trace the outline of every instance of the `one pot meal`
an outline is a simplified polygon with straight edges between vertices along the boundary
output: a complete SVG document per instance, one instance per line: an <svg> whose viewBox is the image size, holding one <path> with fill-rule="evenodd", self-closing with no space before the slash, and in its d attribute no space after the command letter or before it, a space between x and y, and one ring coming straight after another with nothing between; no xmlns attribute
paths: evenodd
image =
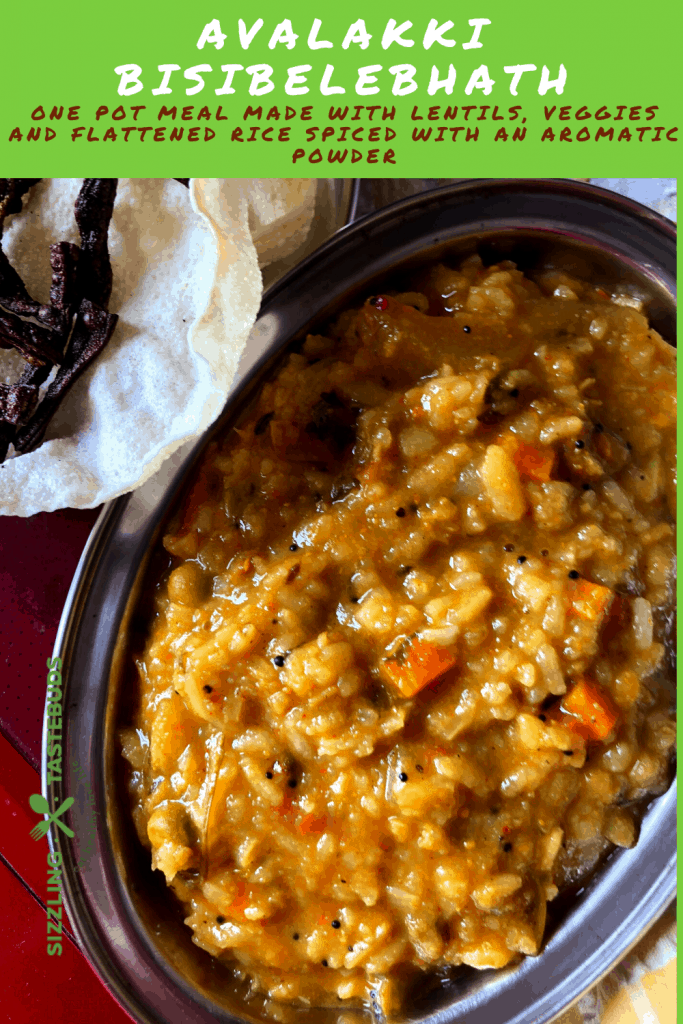
<svg viewBox="0 0 683 1024"><path fill-rule="evenodd" d="M137 660L138 689L133 717L120 734L137 831L182 904L196 943L272 999L318 1005L365 999L387 1012L399 1004L405 979L453 964L496 969L541 949L548 901L583 880L615 846L634 846L644 798L668 788L675 735L673 715L675 412L675 351L650 328L638 300L548 270L531 282L509 261L487 268L473 256L455 270L443 264L413 273L409 291L374 293L293 350L235 426L208 446L183 505L163 539L169 566L159 579L146 645Z"/></svg>

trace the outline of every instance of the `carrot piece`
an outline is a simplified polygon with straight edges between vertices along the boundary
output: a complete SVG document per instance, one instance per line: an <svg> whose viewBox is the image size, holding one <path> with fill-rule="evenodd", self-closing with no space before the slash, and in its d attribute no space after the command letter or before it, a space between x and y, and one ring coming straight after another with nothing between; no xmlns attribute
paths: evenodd
<svg viewBox="0 0 683 1024"><path fill-rule="evenodd" d="M304 817L297 827L302 834L319 833L323 833L327 826L327 816L317 817L312 813L308 813Z"/></svg>
<svg viewBox="0 0 683 1024"><path fill-rule="evenodd" d="M564 698L560 706L562 711L574 720L570 725L589 739L604 740L613 729L619 717L609 698L596 683L581 677Z"/></svg>
<svg viewBox="0 0 683 1024"><path fill-rule="evenodd" d="M404 697L411 697L437 679L455 664L455 656L450 652L432 645L418 638L414 637L405 642L394 657L386 660L381 665L382 672Z"/></svg>
<svg viewBox="0 0 683 1024"><path fill-rule="evenodd" d="M511 453L513 461L520 475L533 481L541 483L550 481L555 463L555 453L551 450L542 450L524 442L519 442L515 450Z"/></svg>
<svg viewBox="0 0 683 1024"><path fill-rule="evenodd" d="M569 597L569 613L587 620L595 622L603 618L610 606L614 598L614 592L608 588L583 579L570 582L568 589Z"/></svg>

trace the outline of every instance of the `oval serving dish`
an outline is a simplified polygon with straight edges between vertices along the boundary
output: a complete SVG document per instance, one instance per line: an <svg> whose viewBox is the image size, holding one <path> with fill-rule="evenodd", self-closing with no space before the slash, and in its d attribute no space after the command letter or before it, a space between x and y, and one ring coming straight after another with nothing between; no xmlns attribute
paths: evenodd
<svg viewBox="0 0 683 1024"><path fill-rule="evenodd" d="M54 652L63 661L65 768L63 787L50 787L55 806L68 794L76 799L70 813L73 841L59 832L50 842L63 856L63 889L70 916L82 948L114 995L134 1018L143 1022L273 1020L259 1000L245 1002L228 969L194 946L159 874L150 871L149 856L136 841L119 772L115 735L131 639L141 627L136 607L152 550L206 443L237 416L286 346L397 273L447 257L456 261L478 251L486 264L511 258L527 273L550 265L611 288L618 284L642 298L651 324L669 342L675 337L675 229L668 221L632 202L590 186L558 180L497 179L452 185L403 201L341 231L266 293L248 348L249 365L233 389L222 416L203 437L168 461L167 470L136 491L106 504L89 540L67 598ZM482 1024L546 1024L596 982L634 943L675 895L675 783L645 810L637 846L615 852L582 891L558 903L541 955L498 972L458 968L447 976L427 977L397 1021ZM339 1008L284 1007L277 1018L296 1024L318 1024L339 1019ZM344 1008L345 1015L362 1013Z"/></svg>

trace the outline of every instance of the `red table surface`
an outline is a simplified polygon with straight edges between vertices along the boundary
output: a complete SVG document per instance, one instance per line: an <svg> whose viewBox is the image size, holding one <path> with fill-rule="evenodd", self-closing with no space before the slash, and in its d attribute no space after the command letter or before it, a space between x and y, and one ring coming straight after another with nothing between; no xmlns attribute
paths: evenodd
<svg viewBox="0 0 683 1024"><path fill-rule="evenodd" d="M29 807L29 795L40 792L41 729L46 686L47 660L51 655L60 616L77 563L99 510L66 510L25 518L0 516L0 771L0 972L0 1019L15 1024L34 1024L38 1021L53 1021L57 1024L89 1024L95 1018L102 1024L130 1024L130 1019L99 980L76 945L67 921L61 943L61 955L47 955L47 839L33 840L28 833L39 819Z"/></svg>

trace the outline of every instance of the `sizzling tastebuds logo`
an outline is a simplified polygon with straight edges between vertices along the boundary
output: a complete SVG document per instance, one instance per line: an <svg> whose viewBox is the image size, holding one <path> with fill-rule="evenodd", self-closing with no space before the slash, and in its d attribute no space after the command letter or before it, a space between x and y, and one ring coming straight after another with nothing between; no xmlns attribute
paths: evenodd
<svg viewBox="0 0 683 1024"><path fill-rule="evenodd" d="M47 787L62 780L62 691L61 658L55 657L47 660L48 673L47 680L47 733L46 737L47 773ZM32 839L37 840L48 834L51 823L55 825L73 839L74 833L60 818L74 803L74 797L67 797L54 812L50 812L47 799L42 794L33 794L30 798L30 806L36 813L49 815L45 820L37 824L31 831Z"/></svg>
<svg viewBox="0 0 683 1024"><path fill-rule="evenodd" d="M55 657L47 660L48 673L47 682L46 781L48 789L53 783L62 781L62 690L61 659ZM48 955L62 955L62 898L60 886L62 858L60 851L48 852L47 901L47 930L48 938L47 949ZM61 818L74 803L74 798L69 796L52 812L46 796L33 793L28 800L34 813L45 815L44 820L37 823L29 834L36 841L46 836L53 825L72 839L75 834Z"/></svg>
<svg viewBox="0 0 683 1024"><path fill-rule="evenodd" d="M55 851L48 853L47 859L48 870L47 879L47 954L62 956L62 898L60 886L62 859L61 853Z"/></svg>
<svg viewBox="0 0 683 1024"><path fill-rule="evenodd" d="M48 723L46 741L47 765L47 785L62 781L62 690L61 659L56 657L47 660L47 666L49 670L47 680L47 719Z"/></svg>
<svg viewBox="0 0 683 1024"><path fill-rule="evenodd" d="M54 812L50 813L48 803L44 796L40 794L32 794L29 801L32 808L36 813L48 815L47 819L39 823L32 829L30 834L35 841L46 835L49 830L51 824L55 824L71 838L74 838L74 832L63 822L59 820L60 815L66 811L74 802L74 797L67 797Z"/></svg>

